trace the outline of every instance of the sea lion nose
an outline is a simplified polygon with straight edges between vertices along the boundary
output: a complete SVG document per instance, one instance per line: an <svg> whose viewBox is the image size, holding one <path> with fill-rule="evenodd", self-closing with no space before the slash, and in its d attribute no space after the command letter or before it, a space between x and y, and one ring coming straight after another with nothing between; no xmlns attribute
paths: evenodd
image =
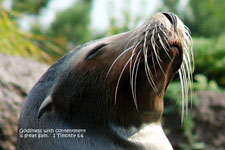
<svg viewBox="0 0 225 150"><path fill-rule="evenodd" d="M171 13L163 12L162 14L167 18L174 27L175 31L177 28L177 18L175 14Z"/></svg>

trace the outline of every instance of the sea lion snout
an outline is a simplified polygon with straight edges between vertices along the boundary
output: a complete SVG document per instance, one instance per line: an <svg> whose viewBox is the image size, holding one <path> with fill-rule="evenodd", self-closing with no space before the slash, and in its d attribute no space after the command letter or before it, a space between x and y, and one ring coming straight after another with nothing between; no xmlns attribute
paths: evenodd
<svg viewBox="0 0 225 150"><path fill-rule="evenodd" d="M130 121L136 117L144 122L151 122L160 119L163 111L163 96L168 84L173 78L173 77L178 70L181 78L187 78L191 79L192 66L191 66L193 57L192 50L192 42L189 31L178 17L171 13L159 13L148 19L143 25L142 25L136 29L119 36L110 43L115 46L112 48L117 52L116 57L111 57L113 61L107 74L113 81L115 92L114 98L115 104L121 111L120 118L123 114L128 123L133 121ZM126 107L126 111L122 108Z"/></svg>

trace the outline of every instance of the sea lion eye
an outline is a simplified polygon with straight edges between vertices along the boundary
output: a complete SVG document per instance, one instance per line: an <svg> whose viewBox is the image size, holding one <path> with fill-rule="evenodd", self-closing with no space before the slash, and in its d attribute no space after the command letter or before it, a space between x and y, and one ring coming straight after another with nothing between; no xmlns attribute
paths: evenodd
<svg viewBox="0 0 225 150"><path fill-rule="evenodd" d="M95 56L99 51L100 53L100 50L105 46L109 44L101 43L103 44L100 44L95 47L91 50L90 51L87 55L86 60L91 58Z"/></svg>

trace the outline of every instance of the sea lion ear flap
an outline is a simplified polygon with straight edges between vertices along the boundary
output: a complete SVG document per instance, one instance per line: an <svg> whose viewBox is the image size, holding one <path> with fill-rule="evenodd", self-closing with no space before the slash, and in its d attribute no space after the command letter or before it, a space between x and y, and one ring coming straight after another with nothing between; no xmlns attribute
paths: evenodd
<svg viewBox="0 0 225 150"><path fill-rule="evenodd" d="M38 115L37 116L39 120L41 116L48 110L49 110L52 104L52 97L50 96L48 96L42 103L38 111Z"/></svg>

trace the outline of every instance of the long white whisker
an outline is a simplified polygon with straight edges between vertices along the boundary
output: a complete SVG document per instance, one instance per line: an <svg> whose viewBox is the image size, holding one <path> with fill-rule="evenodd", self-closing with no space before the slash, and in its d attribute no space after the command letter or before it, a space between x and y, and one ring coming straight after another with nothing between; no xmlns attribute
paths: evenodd
<svg viewBox="0 0 225 150"><path fill-rule="evenodd" d="M137 55L135 61L133 65L132 71L131 75L132 73L132 78L131 76L132 80L131 78L132 82L131 86L132 92L132 93L134 101L137 111L138 111L137 101L136 94L136 90L135 92L136 86L136 85L134 81L134 76L135 78L134 73L135 67L137 72L138 69L139 68L137 68L139 64L139 62L137 65L137 60L138 60L140 53L141 55L141 50L140 50Z"/></svg>
<svg viewBox="0 0 225 150"><path fill-rule="evenodd" d="M169 51L164 44L162 40L160 35L158 33L158 36L160 43L168 57L169 57L170 60L172 60L172 59L168 53L167 51Z"/></svg>
<svg viewBox="0 0 225 150"><path fill-rule="evenodd" d="M133 70L135 68L136 63L137 59L139 56L141 51L139 51L137 55L133 65L133 69L132 68L132 63L130 63L130 81L132 94L134 101L137 111L138 111L137 103L135 97L134 87L133 78ZM134 54L136 49L139 45L141 42L140 40L136 45L132 53L131 57L133 58L135 54Z"/></svg>
<svg viewBox="0 0 225 150"><path fill-rule="evenodd" d="M115 92L115 106L116 104L116 100L117 94L119 83L123 73L125 70L125 69L132 59L132 57L130 57L124 66L119 76L116 87Z"/></svg>
<svg viewBox="0 0 225 150"><path fill-rule="evenodd" d="M122 55L123 55L135 46L132 46L130 47L121 53L114 61L110 67L106 75L106 78L114 65Z"/></svg>
<svg viewBox="0 0 225 150"><path fill-rule="evenodd" d="M135 36L128 41L125 47L126 50L127 48L130 43L131 42L139 36L140 35L137 35Z"/></svg>
<svg viewBox="0 0 225 150"><path fill-rule="evenodd" d="M182 112L181 121L183 124L184 116L184 100L185 98L184 93L184 89L183 78L182 73L180 68L179 70L178 70L181 84L182 96Z"/></svg>
<svg viewBox="0 0 225 150"><path fill-rule="evenodd" d="M137 92L136 87L137 79L137 75L140 62L140 58L139 58L137 63L135 75L134 87L135 95L136 104L135 104L137 108L137 94L136 95ZM137 110L138 110L139 109L137 109Z"/></svg>
<svg viewBox="0 0 225 150"><path fill-rule="evenodd" d="M152 55L152 61L155 74L156 78L157 77L157 73L156 69L155 65L156 67L154 59L154 55L152 53L151 57Z"/></svg>
<svg viewBox="0 0 225 150"><path fill-rule="evenodd" d="M161 32L162 33L163 33L167 40L168 39L169 39L168 35L162 30L160 26L159 27L159 28Z"/></svg>
<svg viewBox="0 0 225 150"><path fill-rule="evenodd" d="M154 90L154 91L158 91L158 90L155 84L152 73L148 65L147 53L147 49L148 49L147 47L145 51L143 48L144 55L145 65L145 70L148 81L151 86Z"/></svg>
<svg viewBox="0 0 225 150"><path fill-rule="evenodd" d="M155 54L156 60L163 74L165 75L165 73L162 67L163 66L161 66L159 61L161 61L162 63L162 61L159 57L156 50L155 46L154 42L155 44L154 39L154 31L156 30L153 30L153 34L151 38L151 41L154 54Z"/></svg>
<svg viewBox="0 0 225 150"><path fill-rule="evenodd" d="M148 65L148 61L147 56L148 56L147 51L148 53L148 47L146 46L147 40L147 36L149 31L147 31L145 35L143 47L144 58L145 62L145 69L147 78L149 82L149 83L154 90L157 91L158 91L158 90L154 82L153 77L153 76L150 69ZM152 37L154 35L153 33Z"/></svg>

